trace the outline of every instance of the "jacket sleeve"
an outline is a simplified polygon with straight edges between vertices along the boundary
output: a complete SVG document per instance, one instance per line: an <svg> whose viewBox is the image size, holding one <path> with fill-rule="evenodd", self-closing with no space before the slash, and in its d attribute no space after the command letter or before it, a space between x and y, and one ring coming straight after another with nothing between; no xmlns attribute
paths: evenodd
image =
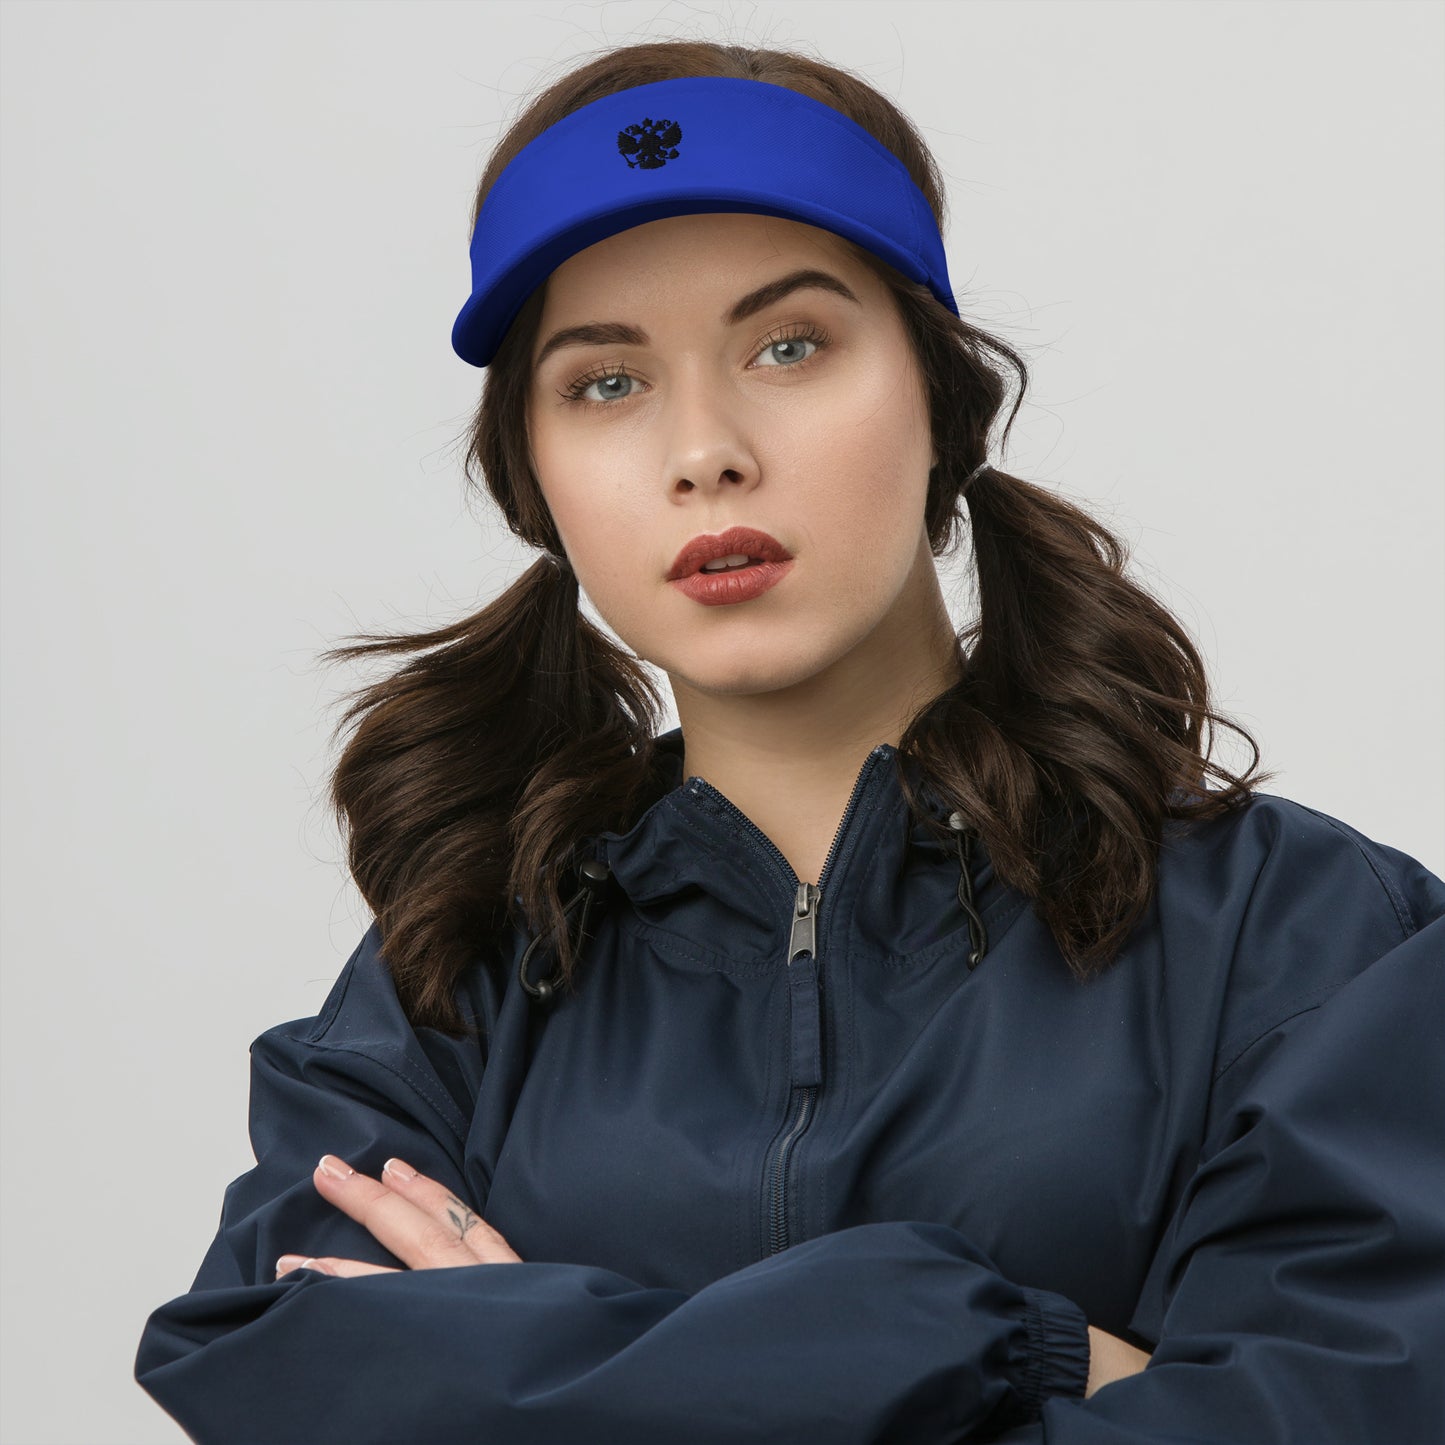
<svg viewBox="0 0 1445 1445"><path fill-rule="evenodd" d="M148 1317L135 1361L136 1380L202 1445L272 1445L415 1441L436 1445L524 1445L587 1441L591 1445L751 1445L851 1445L877 1441L956 1442L975 1428L995 1431L1036 1416L1040 1401L1054 1392L1082 1394L1088 1368L1084 1314L1066 1297L1009 1282L960 1233L934 1222L877 1222L814 1238L693 1292L642 1285L606 1268L541 1261L340 1277L297 1269L276 1281L275 1257L289 1250L400 1265L365 1229L323 1200L310 1181L316 1160L329 1149L374 1176L393 1152L465 1196L461 1102L481 1063L445 1065L408 1030L372 946L350 960L321 1017L272 1028L251 1046L251 1134L257 1165L227 1188L218 1231L192 1288Z"/></svg>
<svg viewBox="0 0 1445 1445"><path fill-rule="evenodd" d="M1337 825L1365 845L1360 884L1330 904L1300 887L1299 905L1315 911L1386 909L1400 941L1321 998L1299 993L1284 1016L1222 1059L1212 1087L1208 1138L1153 1260L1130 1330L1144 1343L1158 1341L1146 1368L1083 1399L1048 1399L1038 1419L991 1438L1014 1445L1440 1445L1445 1438L1445 915L1445 884L1413 860ZM1283 919L1272 932L1277 946L1290 925Z"/></svg>

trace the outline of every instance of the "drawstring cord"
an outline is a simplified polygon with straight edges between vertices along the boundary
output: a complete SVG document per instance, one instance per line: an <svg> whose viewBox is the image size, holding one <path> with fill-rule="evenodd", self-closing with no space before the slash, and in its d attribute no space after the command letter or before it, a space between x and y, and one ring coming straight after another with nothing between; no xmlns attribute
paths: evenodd
<svg viewBox="0 0 1445 1445"><path fill-rule="evenodd" d="M948 818L948 825L954 834L960 860L960 877L958 887L958 900L967 915L972 948L967 960L968 971L973 971L983 959L988 946L986 930L975 904L971 869L972 835L961 813L955 810Z"/></svg>
<svg viewBox="0 0 1445 1445"><path fill-rule="evenodd" d="M579 954L586 939L589 916L595 901L604 889L611 874L609 866L600 860L593 859L583 862L579 870L581 885L576 893L563 906L564 925L572 932L570 925L574 910L578 917L574 941L574 958ZM531 958L544 936L540 934L528 944L519 965L519 982L535 1002L548 1007L555 1001L556 991L563 980L560 970L551 977L534 984L527 975Z"/></svg>

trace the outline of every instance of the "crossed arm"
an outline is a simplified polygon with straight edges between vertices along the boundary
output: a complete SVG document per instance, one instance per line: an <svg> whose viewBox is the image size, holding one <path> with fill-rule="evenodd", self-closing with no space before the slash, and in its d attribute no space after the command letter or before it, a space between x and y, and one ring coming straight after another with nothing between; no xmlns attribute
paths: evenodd
<svg viewBox="0 0 1445 1445"><path fill-rule="evenodd" d="M445 1268L477 1264L505 1264L522 1262L504 1238L451 1190L396 1158L387 1159L379 1181L355 1170L343 1160L328 1153L318 1163L312 1181L323 1198L357 1222L411 1269ZM1143 1371L1151 1355L1091 1325L1088 1329L1090 1349L1089 1376L1084 1395L1087 1399L1105 1385ZM310 1257L288 1252L277 1259L277 1278L301 1267L340 1277L397 1271L394 1267L335 1257Z"/></svg>

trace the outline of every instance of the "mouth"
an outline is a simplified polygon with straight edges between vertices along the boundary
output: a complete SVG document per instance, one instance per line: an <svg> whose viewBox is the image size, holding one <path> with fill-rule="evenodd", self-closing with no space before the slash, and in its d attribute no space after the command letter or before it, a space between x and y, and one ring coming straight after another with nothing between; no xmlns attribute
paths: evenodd
<svg viewBox="0 0 1445 1445"><path fill-rule="evenodd" d="M740 570L759 564L766 559L758 557L750 557L743 555L732 555L725 558L711 561L691 575L715 575L720 573Z"/></svg>
<svg viewBox="0 0 1445 1445"><path fill-rule="evenodd" d="M769 564L780 564L792 561L792 554L769 534L755 528L736 526L717 534L700 534L687 542L677 555L667 575L668 581L677 581L699 574L706 576L739 572Z"/></svg>

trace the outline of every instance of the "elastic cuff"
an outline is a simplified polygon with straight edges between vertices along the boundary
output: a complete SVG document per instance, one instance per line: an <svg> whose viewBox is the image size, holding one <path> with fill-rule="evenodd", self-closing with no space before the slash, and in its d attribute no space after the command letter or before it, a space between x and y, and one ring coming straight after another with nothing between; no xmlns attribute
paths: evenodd
<svg viewBox="0 0 1445 1445"><path fill-rule="evenodd" d="M1027 1333L1029 1349L1029 1367L1019 1392L1030 1419L1038 1418L1046 1399L1054 1396L1083 1397L1087 1384L1090 1360L1090 1343L1087 1320L1079 1306L1069 1298L1050 1291L1025 1287Z"/></svg>

